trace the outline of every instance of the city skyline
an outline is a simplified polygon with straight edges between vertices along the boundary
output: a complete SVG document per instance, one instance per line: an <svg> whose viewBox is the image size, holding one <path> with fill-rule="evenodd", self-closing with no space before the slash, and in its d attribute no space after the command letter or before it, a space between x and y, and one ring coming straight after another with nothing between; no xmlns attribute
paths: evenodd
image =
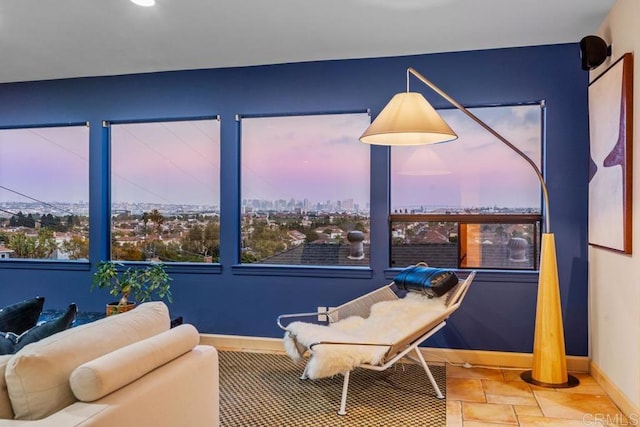
<svg viewBox="0 0 640 427"><path fill-rule="evenodd" d="M304 204L304 200L292 200L297 207L291 207L291 200L280 203L284 199L266 200L249 199L242 202L244 208L253 207L255 211L306 212L356 212L368 214L370 209L369 203L364 206L353 203L351 207L345 207L350 201L339 200L316 202L309 201L306 209L298 209ZM24 214L35 213L43 215L52 213L57 216L65 216L70 214L87 216L89 209L89 203L84 201L74 202L56 202L44 204L37 202L21 202L2 202L13 209L11 213L0 210L0 217L9 218L20 211ZM220 207L216 205L209 205L146 203L137 203L117 202L112 204L112 215L127 212L137 216L157 208L161 213L174 214L194 214L207 212L220 214ZM446 205L424 205L407 205L400 208L392 209L390 213L442 213L447 210L455 214L459 211L497 211L511 213L536 210L536 207L512 208L496 205L464 205L460 206ZM340 209L333 210L325 208L327 203L333 208L341 204ZM256 203L269 206L255 207ZM320 210L316 209L318 205L323 205Z"/></svg>

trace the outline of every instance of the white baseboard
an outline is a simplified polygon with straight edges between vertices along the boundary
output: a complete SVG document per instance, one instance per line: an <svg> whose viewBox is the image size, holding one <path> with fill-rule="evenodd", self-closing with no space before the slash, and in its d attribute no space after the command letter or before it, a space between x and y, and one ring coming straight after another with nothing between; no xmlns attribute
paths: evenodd
<svg viewBox="0 0 640 427"><path fill-rule="evenodd" d="M483 366L493 368L503 367L529 369L532 364L532 354L526 353L468 350L462 350L435 348L421 347L421 351L426 361L431 363L446 362L454 364L468 363L474 366ZM285 353L282 338L269 338L211 334L201 334L201 344L212 345L221 350L272 353ZM567 356L567 367L570 372L589 372L589 358L581 356Z"/></svg>
<svg viewBox="0 0 640 427"><path fill-rule="evenodd" d="M262 353L285 353L284 347L282 339L276 338L253 337L245 336L211 334L200 334L200 344L205 345L211 345L220 350L235 351L257 352Z"/></svg>
<svg viewBox="0 0 640 427"><path fill-rule="evenodd" d="M461 364L468 363L473 366L495 368L501 367L508 368L520 368L524 370L531 368L533 357L532 353L501 352L497 351L467 350L421 347L421 351L427 361L434 362L446 362L454 364ZM588 372L589 366L589 361L587 356L566 356L567 366L568 370L574 372Z"/></svg>
<svg viewBox="0 0 640 427"><path fill-rule="evenodd" d="M633 422L637 423L639 419L640 407L637 407L611 380L594 361L590 361L589 366L589 373L595 380L607 393L612 400L620 409L625 416L629 418L630 424L628 425L635 425L630 423Z"/></svg>

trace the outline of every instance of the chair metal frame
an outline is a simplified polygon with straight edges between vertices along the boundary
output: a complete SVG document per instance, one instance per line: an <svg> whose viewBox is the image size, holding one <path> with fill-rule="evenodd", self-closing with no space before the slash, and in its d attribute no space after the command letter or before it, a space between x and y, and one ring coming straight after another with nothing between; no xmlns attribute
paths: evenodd
<svg viewBox="0 0 640 427"><path fill-rule="evenodd" d="M467 277L441 298L445 299L445 310L434 312L434 316L428 322L413 330L407 332L405 336L393 343L319 341L311 344L308 349L313 358L313 348L320 345L351 345L358 346L365 345L370 346L389 347L379 365L361 364L356 367L383 372L404 357L422 366L435 392L437 398L442 399L444 398L419 348L422 343L444 327L449 316L459 308L477 272L472 270ZM392 281L391 283L324 313L312 312L280 315L277 319L277 323L280 328L286 331L287 327L283 323L283 319L287 319L317 316L325 313L330 323L355 315L365 318L369 316L371 305L381 301L388 301L401 298L392 290L395 285ZM343 372L344 379L340 407L338 411L338 415L346 415L346 405L350 375L350 370ZM300 379L307 379L306 368Z"/></svg>

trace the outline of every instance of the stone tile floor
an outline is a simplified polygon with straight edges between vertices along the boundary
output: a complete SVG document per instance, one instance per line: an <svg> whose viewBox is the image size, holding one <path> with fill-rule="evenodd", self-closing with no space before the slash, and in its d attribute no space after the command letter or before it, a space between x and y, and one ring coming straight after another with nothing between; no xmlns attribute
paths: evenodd
<svg viewBox="0 0 640 427"><path fill-rule="evenodd" d="M479 368L475 367L469 368L447 365L447 427L516 426L528 427L539 426L581 426L632 426L634 420L627 419L593 378L589 374L571 373L581 381L577 387L564 389L551 389L528 384L519 378L522 370Z"/></svg>

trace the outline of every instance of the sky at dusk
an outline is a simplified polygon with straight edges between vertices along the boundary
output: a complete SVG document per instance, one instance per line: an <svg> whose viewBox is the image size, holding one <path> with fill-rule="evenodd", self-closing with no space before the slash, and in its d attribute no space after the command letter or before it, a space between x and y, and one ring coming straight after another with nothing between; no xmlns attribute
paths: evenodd
<svg viewBox="0 0 640 427"><path fill-rule="evenodd" d="M34 199L50 203L61 202L87 202L89 197L88 170L89 129L86 125L39 128L9 129L0 129L0 202L34 202Z"/></svg>
<svg viewBox="0 0 640 427"><path fill-rule="evenodd" d="M112 175L112 202L176 204L187 204L219 206L220 154L220 126L218 120L197 120L189 121L146 123L112 124L111 131Z"/></svg>
<svg viewBox="0 0 640 427"><path fill-rule="evenodd" d="M241 118L241 198L267 200L308 200L312 203L353 199L363 210L369 203L370 146L359 142L358 138L371 122L367 113ZM524 160L462 113L452 109L440 112L460 137L456 141L428 146L391 148L391 209L425 206L465 206L540 207L540 190L536 175ZM112 202L186 204L220 206L220 123L215 119L153 123L113 124L111 130ZM88 152L89 130L87 126L58 127L0 130L0 202L41 200L50 203L88 201ZM472 109L478 116L520 148L539 164L541 157L541 109L539 105Z"/></svg>
<svg viewBox="0 0 640 427"><path fill-rule="evenodd" d="M460 138L454 141L426 146L413 146L393 147L391 151L391 202L392 210L424 206L473 207L492 206L516 208L531 207L540 207L540 186L537 176L529 164L516 153L461 112L452 109L438 111ZM537 105L476 108L471 111L526 154L540 167L541 153L541 107Z"/></svg>
<svg viewBox="0 0 640 427"><path fill-rule="evenodd" d="M352 199L364 209L369 201L370 147L357 139L371 122L367 113L347 114L249 118L243 118L241 123L242 135L242 199L279 200L302 200L307 199L311 202L320 202Z"/></svg>

